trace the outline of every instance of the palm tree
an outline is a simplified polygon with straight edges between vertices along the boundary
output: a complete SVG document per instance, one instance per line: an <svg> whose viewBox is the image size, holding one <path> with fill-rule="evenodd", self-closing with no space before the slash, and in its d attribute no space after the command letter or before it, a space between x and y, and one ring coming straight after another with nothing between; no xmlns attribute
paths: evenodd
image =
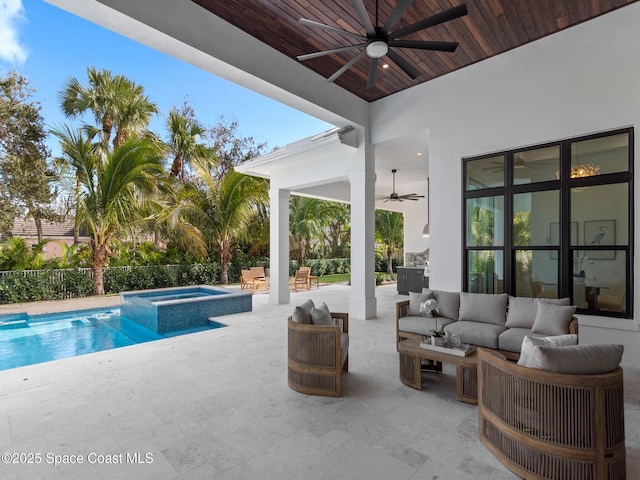
<svg viewBox="0 0 640 480"><path fill-rule="evenodd" d="M184 178L184 166L194 160L212 158L214 154L214 150L207 147L199 142L206 137L207 129L199 122L195 118L192 110L186 106L180 112L174 109L170 111L167 121L167 126L170 136L168 145L173 157L170 175L177 178Z"/></svg>
<svg viewBox="0 0 640 480"><path fill-rule="evenodd" d="M52 240L45 237L33 245L27 244L25 239L17 237L11 237L0 247L0 268L3 270L16 270L39 269L45 261L44 246Z"/></svg>
<svg viewBox="0 0 640 480"><path fill-rule="evenodd" d="M138 138L134 137L121 145L108 154L103 162L98 161L96 155L89 155L83 158L76 159L79 171L78 175L81 185L81 193L78 205L79 211L91 234L92 267L94 294L99 295L104 294L103 269L111 254L109 243L117 235L126 231L144 218L148 203L155 201L154 195L166 177L162 162L162 156L156 143L148 138Z"/></svg>
<svg viewBox="0 0 640 480"><path fill-rule="evenodd" d="M382 210L376 210L376 220L375 225L377 241L385 246L387 255L387 273L393 273L392 262L392 257L396 249L403 244L404 227L403 216L399 213Z"/></svg>
<svg viewBox="0 0 640 480"><path fill-rule="evenodd" d="M71 175L74 180L74 185L67 185L67 189L73 197L75 214L74 223L74 244L77 244L79 240L80 218L78 211L78 206L80 199L82 181L80 177L80 173L83 165L86 165L88 161L95 161L95 159L89 157L95 157L95 147L86 133L82 130L74 130L66 124L61 129L52 129L51 133L55 135L60 141L61 156L54 159L54 164L57 168L59 172L60 178L65 178Z"/></svg>
<svg viewBox="0 0 640 480"><path fill-rule="evenodd" d="M106 149L110 141L114 127L116 132L113 142L114 147L120 146L135 133L139 133L147 127L152 115L158 112L157 106L145 96L143 87L136 84L122 75L112 75L110 71L105 69L99 71L94 67L89 67L87 71L88 83L86 87L73 77L69 79L63 89L58 95L61 108L68 117L78 117L88 111L92 113L101 133L102 143Z"/></svg>
<svg viewBox="0 0 640 480"><path fill-rule="evenodd" d="M200 220L207 219L198 225L205 236L211 240L219 254L221 266L221 284L229 283L228 271L234 246L247 230L255 214L257 202L268 202L267 184L265 180L240 174L232 170L226 173L218 180L215 175L215 165L210 161L198 161L194 163L196 176L200 186L198 195L193 199L204 215L200 215Z"/></svg>
<svg viewBox="0 0 640 480"><path fill-rule="evenodd" d="M323 241L323 227L335 216L342 213L342 206L335 202L329 202L306 197L292 196L290 202L290 215L289 224L291 245L293 250L297 252L297 258L299 265L303 265L309 249L314 240Z"/></svg>

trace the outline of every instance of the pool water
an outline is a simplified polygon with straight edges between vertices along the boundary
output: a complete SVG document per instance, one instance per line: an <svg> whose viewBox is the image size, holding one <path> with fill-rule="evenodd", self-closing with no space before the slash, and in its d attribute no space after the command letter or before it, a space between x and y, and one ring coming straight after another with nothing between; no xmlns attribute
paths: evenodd
<svg viewBox="0 0 640 480"><path fill-rule="evenodd" d="M0 370L3 370L75 356L152 341L205 329L219 328L225 325L213 321L208 327L178 331L163 335L154 332L120 315L120 308L111 309L98 309L42 315L29 316L27 324L20 318L16 320L9 318L4 327L0 327Z"/></svg>

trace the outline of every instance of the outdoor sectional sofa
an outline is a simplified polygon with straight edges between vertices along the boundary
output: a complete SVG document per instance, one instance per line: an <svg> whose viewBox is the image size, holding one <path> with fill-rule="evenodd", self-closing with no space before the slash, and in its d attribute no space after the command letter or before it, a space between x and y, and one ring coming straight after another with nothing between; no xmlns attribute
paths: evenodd
<svg viewBox="0 0 640 480"><path fill-rule="evenodd" d="M396 303L396 321L397 343L408 338L421 338L426 335L431 335L431 330L437 328L449 333L458 335L462 342L499 351L509 358L515 359L519 357L523 341L526 336L543 337L567 334L577 334L577 321L574 317L575 307L569 305L569 299L544 299L524 297L515 297L504 294L483 294L424 289L421 293L410 292L410 299ZM420 316L420 304L431 298L435 299L439 307L439 314L435 318Z"/></svg>

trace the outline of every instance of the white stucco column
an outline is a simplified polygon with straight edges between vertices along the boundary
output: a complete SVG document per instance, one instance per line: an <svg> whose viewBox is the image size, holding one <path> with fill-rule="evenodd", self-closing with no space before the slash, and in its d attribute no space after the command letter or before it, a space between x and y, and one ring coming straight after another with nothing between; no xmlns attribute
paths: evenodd
<svg viewBox="0 0 640 480"><path fill-rule="evenodd" d="M275 187L270 189L270 276L269 303L274 304L285 304L290 302L290 292L288 283L289 275L289 209L290 191Z"/></svg>
<svg viewBox="0 0 640 480"><path fill-rule="evenodd" d="M360 319L368 319L375 318L377 313L377 307L375 295L375 159L374 148L366 139L359 148L357 163L349 173L351 208L351 292L349 313L352 317Z"/></svg>

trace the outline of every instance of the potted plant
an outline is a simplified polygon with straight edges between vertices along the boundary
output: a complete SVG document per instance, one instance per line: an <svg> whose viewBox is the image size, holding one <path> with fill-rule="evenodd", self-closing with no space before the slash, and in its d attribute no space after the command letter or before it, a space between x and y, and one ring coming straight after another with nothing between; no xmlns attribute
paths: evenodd
<svg viewBox="0 0 640 480"><path fill-rule="evenodd" d="M437 346L446 346L446 339L445 337L446 333L443 329L438 329L437 316L435 322L435 328L431 330L431 341L432 345Z"/></svg>
<svg viewBox="0 0 640 480"><path fill-rule="evenodd" d="M446 346L445 330L438 328L438 323L437 319L439 312L439 306L435 299L429 299L420 304L420 311L421 315L428 317L433 317L435 321L435 328L430 330L431 332L431 341L432 345L437 346Z"/></svg>

